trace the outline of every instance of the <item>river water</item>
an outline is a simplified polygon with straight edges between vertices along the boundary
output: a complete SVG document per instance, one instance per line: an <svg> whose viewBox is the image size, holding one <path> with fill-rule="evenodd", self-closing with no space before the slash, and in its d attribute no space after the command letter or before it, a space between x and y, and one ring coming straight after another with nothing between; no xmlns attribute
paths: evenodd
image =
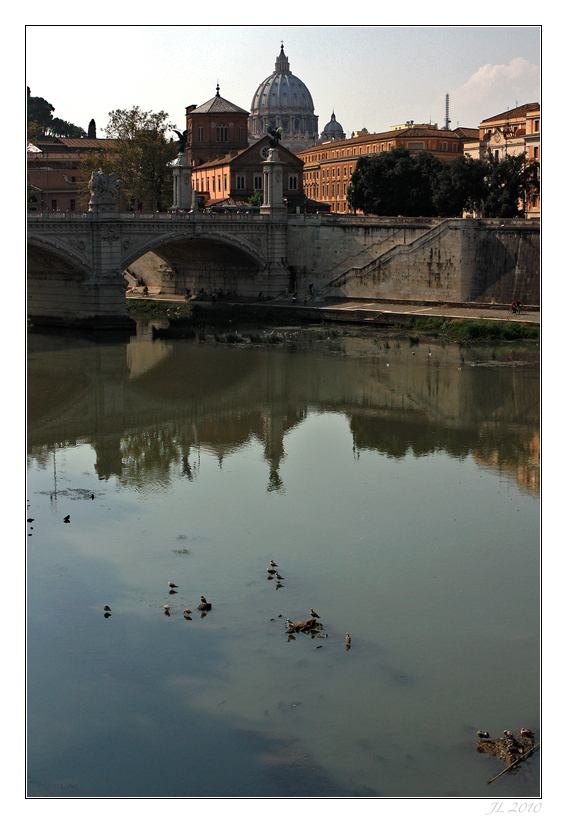
<svg viewBox="0 0 567 824"><path fill-rule="evenodd" d="M287 329L271 341L265 335L233 344L219 334L188 340L155 340L141 324L137 336L113 340L30 331L28 339L27 642L28 795L40 797L240 797L535 798L541 790L539 753L488 785L507 764L477 749L476 729L499 735L530 726L539 741L540 661L539 353L535 347L464 348L342 328ZM285 620L308 620L314 608L323 627L311 635L286 633ZM213 605L210 611L197 610L202 595ZM267 573L272 559L282 579Z"/></svg>

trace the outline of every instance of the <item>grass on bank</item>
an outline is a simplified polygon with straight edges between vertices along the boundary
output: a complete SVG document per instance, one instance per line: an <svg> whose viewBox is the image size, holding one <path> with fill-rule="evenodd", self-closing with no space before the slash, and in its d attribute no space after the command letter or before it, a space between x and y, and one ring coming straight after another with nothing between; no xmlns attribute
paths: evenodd
<svg viewBox="0 0 567 824"><path fill-rule="evenodd" d="M151 300L135 300L127 300L127 309L134 320L170 319L173 324L176 320L182 323L190 320L196 324L222 322L229 318L243 322L247 321L281 325L288 321L295 325L302 319L292 310L287 311L281 307L277 308L241 305L237 307L220 303L203 306L183 302L175 303ZM538 342L540 337L540 325L497 320L477 319L454 319L439 317L412 317L397 325L398 330L407 331L415 343L419 342L419 334L458 343L486 341L492 343L512 341L529 341Z"/></svg>
<svg viewBox="0 0 567 824"><path fill-rule="evenodd" d="M159 319L167 318L172 316L177 317L190 318L192 315L192 305L185 303L173 303L148 299L143 300L137 299L127 299L126 304L128 312L133 320L142 320Z"/></svg>
<svg viewBox="0 0 567 824"><path fill-rule="evenodd" d="M525 324L509 321L478 319L450 319L440 318L410 318L402 325L405 330L419 331L435 337L441 336L455 342L486 341L494 342L518 340L539 341L540 331L539 325Z"/></svg>

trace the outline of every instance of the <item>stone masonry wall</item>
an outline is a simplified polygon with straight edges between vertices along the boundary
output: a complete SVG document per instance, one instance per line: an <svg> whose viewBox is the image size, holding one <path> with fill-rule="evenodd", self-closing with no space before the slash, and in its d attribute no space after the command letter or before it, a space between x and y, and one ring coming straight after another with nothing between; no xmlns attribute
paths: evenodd
<svg viewBox="0 0 567 824"><path fill-rule="evenodd" d="M525 304L538 305L540 284L539 226L533 222L474 219L460 219L419 221L386 219L356 226L338 224L329 226L329 218L311 226L291 221L288 230L288 261L296 272L298 288L302 290L312 282L321 293L331 296L363 299L410 300L441 302L489 302L508 303L515 298Z"/></svg>

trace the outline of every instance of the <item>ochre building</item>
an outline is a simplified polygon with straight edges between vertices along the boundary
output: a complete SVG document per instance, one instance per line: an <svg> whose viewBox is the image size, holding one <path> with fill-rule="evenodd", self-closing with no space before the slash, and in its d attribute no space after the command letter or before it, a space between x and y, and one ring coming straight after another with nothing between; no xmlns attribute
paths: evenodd
<svg viewBox="0 0 567 824"><path fill-rule="evenodd" d="M341 213L349 211L347 192L351 177L359 157L391 150L400 147L407 148L411 152L428 151L440 159L448 162L462 155L465 141L478 137L478 129L458 128L454 130L438 129L436 125L414 126L410 124L403 128L396 127L386 132L370 134L364 130L345 140L333 140L318 144L298 153L298 157L304 162L303 181L306 198L326 204L332 212Z"/></svg>

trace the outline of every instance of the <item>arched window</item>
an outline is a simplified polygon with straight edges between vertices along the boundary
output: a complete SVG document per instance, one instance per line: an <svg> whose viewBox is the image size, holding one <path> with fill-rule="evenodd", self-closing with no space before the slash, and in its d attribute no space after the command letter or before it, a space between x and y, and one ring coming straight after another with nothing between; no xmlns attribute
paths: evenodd
<svg viewBox="0 0 567 824"><path fill-rule="evenodd" d="M227 125L221 124L216 127L217 137L217 141L222 142L228 142L228 130Z"/></svg>

